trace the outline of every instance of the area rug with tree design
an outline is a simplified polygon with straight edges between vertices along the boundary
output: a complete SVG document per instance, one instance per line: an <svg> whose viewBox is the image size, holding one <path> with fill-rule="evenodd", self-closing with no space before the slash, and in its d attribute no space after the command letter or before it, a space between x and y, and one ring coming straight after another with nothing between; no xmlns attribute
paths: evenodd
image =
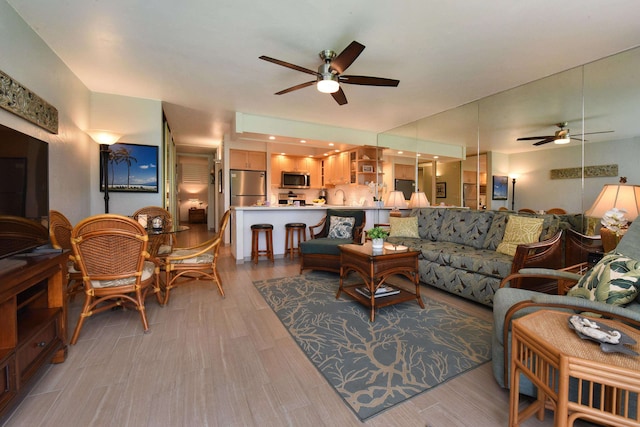
<svg viewBox="0 0 640 427"><path fill-rule="evenodd" d="M362 421L476 367L489 360L491 356L491 323L439 301L423 298L426 307L422 310L415 300L377 309L374 323L369 321L369 309L344 294L339 299L335 298L339 280L337 275L324 272L313 272L303 275L258 281L253 283L310 360Z"/></svg>

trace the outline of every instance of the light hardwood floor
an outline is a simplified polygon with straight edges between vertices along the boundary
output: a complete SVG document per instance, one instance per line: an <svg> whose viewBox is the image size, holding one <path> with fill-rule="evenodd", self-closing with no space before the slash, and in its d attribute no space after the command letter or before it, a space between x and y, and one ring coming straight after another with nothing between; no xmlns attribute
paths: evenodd
<svg viewBox="0 0 640 427"><path fill-rule="evenodd" d="M151 332L143 334L139 316L134 311L101 313L87 320L76 345L70 347L66 363L48 366L44 375L6 421L5 426L357 426L464 426L483 427L506 426L508 418L508 392L496 386L488 363L390 409L362 424L301 351L252 284L253 280L298 275L298 260L277 259L273 265L264 259L257 266L249 263L236 265L228 247L223 249L220 270L226 295L223 300L209 281L194 281L173 291L168 305L162 308L151 297L146 304ZM425 286L423 296L448 301L490 320L491 310ZM81 304L80 295L69 307L69 331L73 331ZM194 226L192 232L178 237L183 241L203 239L207 231ZM548 413L543 423L531 418L524 426L552 426L552 414Z"/></svg>

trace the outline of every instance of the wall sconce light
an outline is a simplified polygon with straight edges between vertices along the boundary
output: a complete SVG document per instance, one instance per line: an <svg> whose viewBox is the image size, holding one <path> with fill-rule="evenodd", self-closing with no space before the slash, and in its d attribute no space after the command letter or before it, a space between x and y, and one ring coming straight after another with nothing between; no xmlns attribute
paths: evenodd
<svg viewBox="0 0 640 427"><path fill-rule="evenodd" d="M95 142L100 143L100 149L102 164L102 180L104 184L104 199L105 213L109 213L109 204L108 181L108 164L110 152L109 146L115 143L120 139L122 135L111 131L95 129L85 131Z"/></svg>

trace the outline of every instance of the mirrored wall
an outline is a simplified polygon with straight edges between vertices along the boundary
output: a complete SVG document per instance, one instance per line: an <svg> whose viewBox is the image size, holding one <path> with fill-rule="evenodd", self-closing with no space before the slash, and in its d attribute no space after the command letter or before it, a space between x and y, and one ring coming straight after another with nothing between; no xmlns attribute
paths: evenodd
<svg viewBox="0 0 640 427"><path fill-rule="evenodd" d="M636 164L640 154L640 71L640 47L583 65L381 133L378 138L378 145L383 148L385 185L388 191L394 189L397 179L414 179L418 191L424 191L432 205L466 206L473 209L531 209L537 211L560 208L570 213L583 213L590 207L605 184L617 183L620 176L625 176L630 184L640 184L640 169ZM567 130L571 142L557 145L553 139L562 135ZM406 174L412 168L413 175Z"/></svg>

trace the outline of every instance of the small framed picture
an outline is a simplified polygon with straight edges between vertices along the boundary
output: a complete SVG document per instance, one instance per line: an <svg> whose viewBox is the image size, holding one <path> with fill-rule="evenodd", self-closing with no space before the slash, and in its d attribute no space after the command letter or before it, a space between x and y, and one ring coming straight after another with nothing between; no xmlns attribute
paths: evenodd
<svg viewBox="0 0 640 427"><path fill-rule="evenodd" d="M374 168L373 165L362 165L362 172L368 173L372 173L374 172Z"/></svg>
<svg viewBox="0 0 640 427"><path fill-rule="evenodd" d="M437 182L436 185L436 198L446 198L446 182Z"/></svg>
<svg viewBox="0 0 640 427"><path fill-rule="evenodd" d="M492 200L507 200L508 196L507 192L508 190L508 176L493 176L493 183Z"/></svg>

